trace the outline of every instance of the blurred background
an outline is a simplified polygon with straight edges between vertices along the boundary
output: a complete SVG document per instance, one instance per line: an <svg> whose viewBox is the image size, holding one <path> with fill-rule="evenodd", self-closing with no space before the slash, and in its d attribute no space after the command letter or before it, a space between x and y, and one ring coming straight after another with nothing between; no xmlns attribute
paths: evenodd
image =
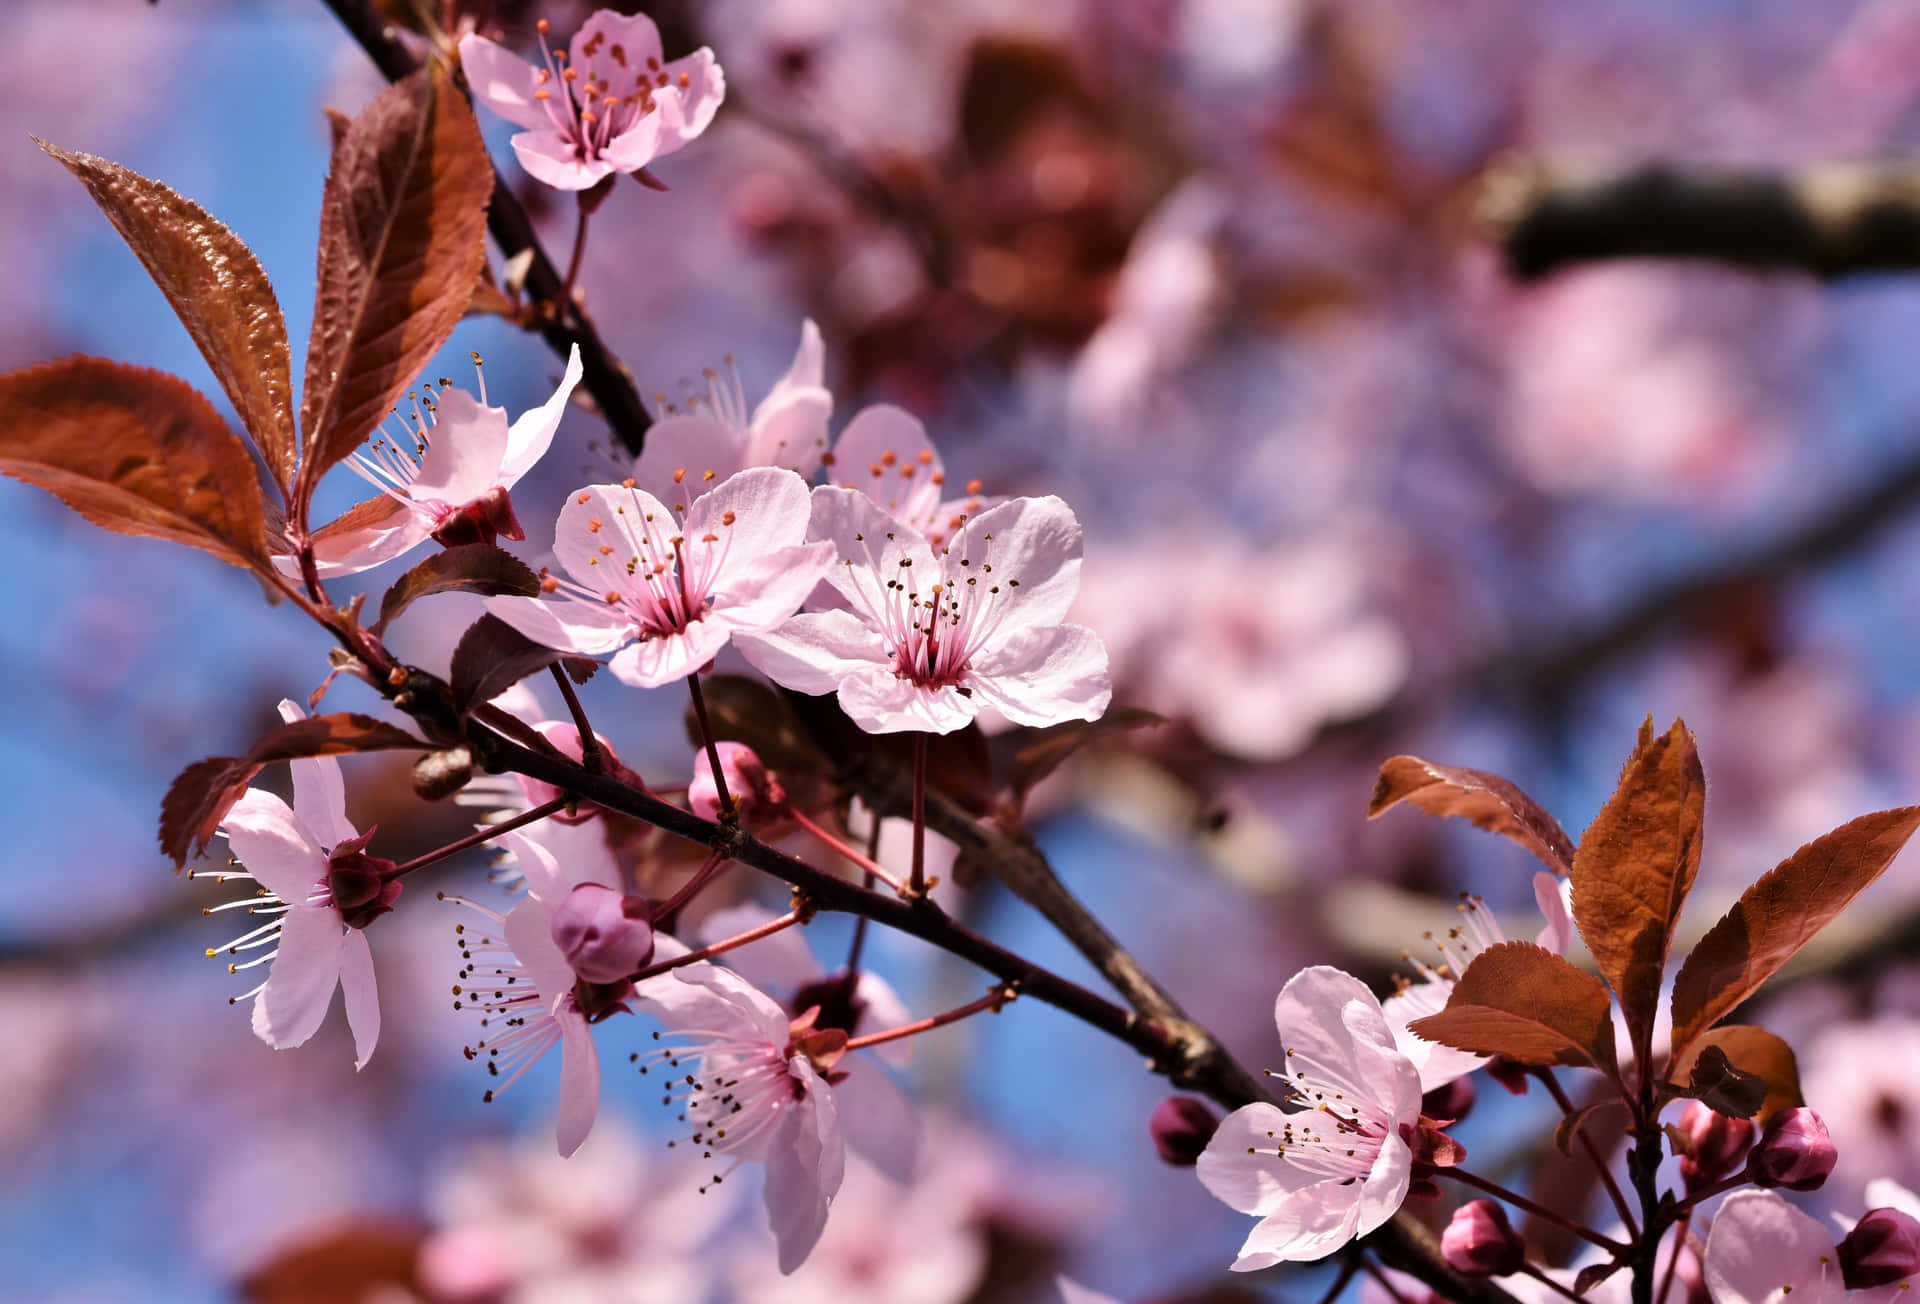
<svg viewBox="0 0 1920 1304"><path fill-rule="evenodd" d="M1068 884L1246 1064L1274 1064L1273 993L1302 964L1343 963L1385 988L1403 950L1477 891L1531 937L1529 859L1509 845L1406 812L1363 818L1376 765L1399 751L1508 774L1578 833L1610 790L1642 717L1683 715L1699 736L1710 785L1706 860L1683 926L1695 936L1757 875L1832 825L1920 792L1920 282L1897 268L1838 277L1710 259L1525 262L1515 234L1560 176L1740 168L1790 184L1838 161L1891 170L1920 146L1920 10L1899 0L1625 0L1609 5L1444 0L678 0L652 7L670 56L711 44L730 87L715 127L655 170L668 193L622 184L596 219L582 279L597 325L651 393L733 357L752 401L783 371L807 316L824 332L837 430L866 403L893 400L922 415L957 479L1068 498L1088 529L1081 618L1108 640L1119 703L1167 718L1081 753L1033 798L1032 829ZM754 1201L690 1196L664 1145L670 1119L619 1072L631 1029L608 1025L603 1126L570 1167L551 1155L552 1064L489 1106L460 1049L474 1029L450 1008L452 923L424 883L372 937L387 1022L378 1056L357 1076L338 1015L300 1052L268 1051L225 998L243 989L202 953L232 932L200 912L221 894L172 877L152 835L162 792L188 762L240 749L325 675L326 638L207 556L100 532L35 490L0 482L4 678L0 794L10 840L0 908L0 1301L414 1300L1046 1300L1056 1270L1129 1299L1314 1299L1324 1276L1226 1280L1245 1222L1152 1155L1145 1120L1166 1091L1126 1049L1031 1001L919 1041L907 1081L929 1120L923 1177L907 1192L857 1170L812 1264L779 1280ZM112 157L197 199L250 243L278 287L297 354L308 326L328 106L357 111L383 83L321 5L290 0L23 0L0 43L0 367L82 351L168 370L219 394L183 329L80 187L28 137ZM1843 1167L1812 1207L1857 1210L1866 1177L1920 1173L1920 869L1909 854L1782 982L1770 1023L1799 1046L1807 1096L1839 1141ZM601 676L586 705L627 762L663 786L687 780L680 694L636 694ZM418 802L392 762L349 760L350 811L398 859L463 833L472 810ZM484 353L491 397L516 413L550 393L557 361L507 322L471 319L436 365L458 381ZM562 494L604 466L605 427L578 409L516 501L537 560ZM1479 1170L1520 1180L1550 1146L1540 1100L1492 1100L1461 1133ZM1098 979L1033 913L989 882L952 898L980 930L1079 979ZM906 939L874 938L871 959L923 1013L975 995L979 976ZM394 638L419 665L442 665L469 613L451 596L416 606ZM481 116L498 160L562 258L573 214L517 172L500 122ZM523 51L537 16L568 34L592 7L561 2L466 11ZM826 920L809 932L826 965L845 953L846 929ZM480 858L449 866L438 885L485 892ZM321 494L328 513L365 492L342 475ZM371 710L372 695L349 683L329 706Z"/></svg>

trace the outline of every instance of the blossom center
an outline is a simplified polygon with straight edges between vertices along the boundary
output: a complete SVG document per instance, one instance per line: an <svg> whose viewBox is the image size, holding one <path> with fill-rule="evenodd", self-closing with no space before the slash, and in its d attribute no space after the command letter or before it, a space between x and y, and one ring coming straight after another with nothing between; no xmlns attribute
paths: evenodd
<svg viewBox="0 0 1920 1304"><path fill-rule="evenodd" d="M889 569L872 555L872 544L863 533L853 537L866 553L862 560L880 580L876 590L861 589L869 596L867 616L879 629L896 675L926 688L962 687L975 655L998 633L1005 619L1005 595L1019 586L1019 579L995 573L991 533L974 540L963 534L951 546L934 548L935 574L924 578L915 571L913 556L898 557ZM896 542L896 535L889 530L884 541ZM851 569L858 564L853 557L843 561Z"/></svg>
<svg viewBox="0 0 1920 1304"><path fill-rule="evenodd" d="M614 519L591 518L587 523L590 550L585 562L586 573L563 580L550 574L543 577L542 590L549 594L564 592L573 599L607 605L628 617L639 641L679 634L706 616L729 554L738 516L729 510L696 535L648 504L627 480L628 502L614 504ZM591 495L581 494L579 502L591 502Z"/></svg>
<svg viewBox="0 0 1920 1304"><path fill-rule="evenodd" d="M571 64L568 50L547 46L545 20L540 26L545 67L540 70L533 98L544 107L555 130L568 143L577 162L597 158L615 138L626 133L657 108L656 94L675 83L655 56L641 62L632 58L619 42L609 42L605 32L596 32L581 48L581 64ZM684 72L678 79L679 88L686 89L691 79Z"/></svg>
<svg viewBox="0 0 1920 1304"><path fill-rule="evenodd" d="M1247 1153L1272 1155L1318 1180L1349 1181L1368 1177L1394 1124L1390 1112L1372 1099L1363 1085L1350 1079L1342 1068L1288 1048L1284 1070L1266 1072L1291 1086L1295 1100L1309 1107L1287 1118L1280 1128L1266 1133L1275 1146L1270 1150L1250 1146Z"/></svg>

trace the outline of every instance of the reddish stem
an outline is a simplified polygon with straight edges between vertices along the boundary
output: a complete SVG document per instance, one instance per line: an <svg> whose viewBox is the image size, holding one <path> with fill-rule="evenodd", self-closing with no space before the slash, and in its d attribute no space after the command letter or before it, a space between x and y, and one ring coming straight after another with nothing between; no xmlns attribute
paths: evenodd
<svg viewBox="0 0 1920 1304"><path fill-rule="evenodd" d="M1628 1202L1595 1143L1580 1124L1574 1127L1573 1132L1592 1162L1631 1238L1637 1240L1640 1234L1639 1226ZM1567 1117L1571 1117L1575 1111L1573 1104L1549 1068L1537 1069L1537 1075Z"/></svg>
<svg viewBox="0 0 1920 1304"><path fill-rule="evenodd" d="M1459 1167L1440 1167L1432 1169L1433 1175L1449 1177L1471 1186L1544 1220L1553 1223L1618 1257L1629 1248L1551 1209Z"/></svg>
<svg viewBox="0 0 1920 1304"><path fill-rule="evenodd" d="M696 672L687 676L692 702L716 787L720 816L723 822L731 822L736 814L722 768L704 697Z"/></svg>
<svg viewBox="0 0 1920 1304"><path fill-rule="evenodd" d="M731 862L719 852L713 852L689 880L666 901L653 907L652 916L656 919L665 919L681 908L723 868Z"/></svg>
<svg viewBox="0 0 1920 1304"><path fill-rule="evenodd" d="M555 663L549 667L570 712L580 740L582 766L590 772L598 773L604 770L604 760L601 748L571 681L559 663Z"/></svg>
<svg viewBox="0 0 1920 1304"><path fill-rule="evenodd" d="M1674 1280L1681 1253L1685 1246L1685 1241L1690 1225L1690 1213L1682 1215L1676 1225L1675 1232L1676 1242L1666 1267L1662 1282L1655 1296L1655 1300L1663 1302L1668 1299Z"/></svg>
<svg viewBox="0 0 1920 1304"><path fill-rule="evenodd" d="M915 734L913 792L913 828L911 870L909 887L904 894L913 900L926 896L924 870L925 810L925 797L928 763L928 735L924 732Z"/></svg>
<svg viewBox="0 0 1920 1304"><path fill-rule="evenodd" d="M847 1052L919 1034L960 1020L990 1008L996 1012L1017 995L1011 985L1001 984L981 998L946 1012L891 1029L851 1039L844 1045Z"/></svg>
<svg viewBox="0 0 1920 1304"><path fill-rule="evenodd" d="M862 853L797 809L790 806L788 813L800 826L837 853L859 866L867 873L885 882L897 891L906 894L901 882L869 856Z"/></svg>
<svg viewBox="0 0 1920 1304"><path fill-rule="evenodd" d="M756 928L678 957L649 966L634 974L630 980L636 984L660 974L716 956L774 934L802 921L808 912L800 906L786 914Z"/></svg>
<svg viewBox="0 0 1920 1304"><path fill-rule="evenodd" d="M564 797L552 800L503 822L479 830L433 851L397 866L383 875L386 880L396 879L457 853L550 816L568 806L573 799Z"/></svg>
<svg viewBox="0 0 1920 1304"><path fill-rule="evenodd" d="M584 201L584 195L578 206L578 219L575 238L557 309L562 321L576 306L574 296L575 287L581 267L586 243L588 223L593 209Z"/></svg>

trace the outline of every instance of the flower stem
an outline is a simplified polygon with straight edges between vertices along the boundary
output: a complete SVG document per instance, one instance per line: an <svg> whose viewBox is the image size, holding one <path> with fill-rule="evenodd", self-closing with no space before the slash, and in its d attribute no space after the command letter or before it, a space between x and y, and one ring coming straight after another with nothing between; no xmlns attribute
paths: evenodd
<svg viewBox="0 0 1920 1304"><path fill-rule="evenodd" d="M723 854L714 851L687 882L665 901L653 907L651 916L656 920L669 918L710 882L715 875L730 862Z"/></svg>
<svg viewBox="0 0 1920 1304"><path fill-rule="evenodd" d="M1690 1213L1681 1216L1675 1228L1675 1245L1668 1262L1656 1298L1661 1301L1668 1299L1672 1288L1681 1253L1684 1248L1690 1224ZM1655 1256L1657 1263L1657 1246Z"/></svg>
<svg viewBox="0 0 1920 1304"><path fill-rule="evenodd" d="M919 899L926 895L924 871L925 811L925 798L928 764L928 734L921 732L915 735L913 790L913 825L911 871L908 891L902 894L912 899Z"/></svg>
<svg viewBox="0 0 1920 1304"><path fill-rule="evenodd" d="M946 1012L891 1029L851 1039L844 1045L847 1052L916 1035L960 1020L987 1009L996 1013L1017 996L1017 987L1011 983L1003 983L996 986L983 997Z"/></svg>
<svg viewBox="0 0 1920 1304"><path fill-rule="evenodd" d="M1459 1167L1440 1167L1432 1170L1434 1176L1446 1176L1473 1187L1566 1230L1617 1256L1630 1248L1521 1195Z"/></svg>
<svg viewBox="0 0 1920 1304"><path fill-rule="evenodd" d="M597 737L590 724L572 683L564 669L556 662L549 667L570 712L580 740L582 766L591 773L601 773L604 767L604 758Z"/></svg>
<svg viewBox="0 0 1920 1304"><path fill-rule="evenodd" d="M1631 1239L1637 1239L1641 1232L1630 1206L1597 1145L1586 1132L1583 1124L1576 1124L1573 1130L1583 1149L1587 1153L1607 1191ZM1571 1117L1576 1111L1550 1068L1537 1069L1537 1075L1565 1115Z"/></svg>
<svg viewBox="0 0 1920 1304"><path fill-rule="evenodd" d="M538 821L566 808L573 799L561 797L533 808L499 824L486 827L435 850L397 866L383 875L386 880L396 879L496 837Z"/></svg>
<svg viewBox="0 0 1920 1304"><path fill-rule="evenodd" d="M723 822L732 822L735 817L735 809L723 771L697 671L688 676L691 699L716 787L720 814Z"/></svg>
<svg viewBox="0 0 1920 1304"><path fill-rule="evenodd" d="M834 851L862 868L867 874L877 878L904 895L906 891L898 879L878 864L871 856L865 855L796 808L789 807L789 813L796 823Z"/></svg>
<svg viewBox="0 0 1920 1304"><path fill-rule="evenodd" d="M761 926L678 957L649 966L632 975L631 981L637 983L681 967L702 961L772 935L804 920L809 912L807 907L797 905L793 910Z"/></svg>
<svg viewBox="0 0 1920 1304"><path fill-rule="evenodd" d="M575 307L574 292L586 245L588 224L594 207L582 198L578 205L578 215L575 238L557 309L560 319L564 320L567 314Z"/></svg>

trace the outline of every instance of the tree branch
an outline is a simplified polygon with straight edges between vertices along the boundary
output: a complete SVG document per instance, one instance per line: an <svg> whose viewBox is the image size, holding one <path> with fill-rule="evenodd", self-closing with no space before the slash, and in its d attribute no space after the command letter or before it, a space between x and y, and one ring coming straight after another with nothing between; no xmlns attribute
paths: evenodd
<svg viewBox="0 0 1920 1304"><path fill-rule="evenodd" d="M1630 257L1695 258L1753 268L1794 268L1824 279L1875 271L1920 269L1920 168L1835 163L1789 174L1654 165L1621 172L1584 172L1525 160L1494 170L1485 178L1476 216L1490 235L1504 247L1510 272L1520 280L1536 279L1577 263Z"/></svg>

